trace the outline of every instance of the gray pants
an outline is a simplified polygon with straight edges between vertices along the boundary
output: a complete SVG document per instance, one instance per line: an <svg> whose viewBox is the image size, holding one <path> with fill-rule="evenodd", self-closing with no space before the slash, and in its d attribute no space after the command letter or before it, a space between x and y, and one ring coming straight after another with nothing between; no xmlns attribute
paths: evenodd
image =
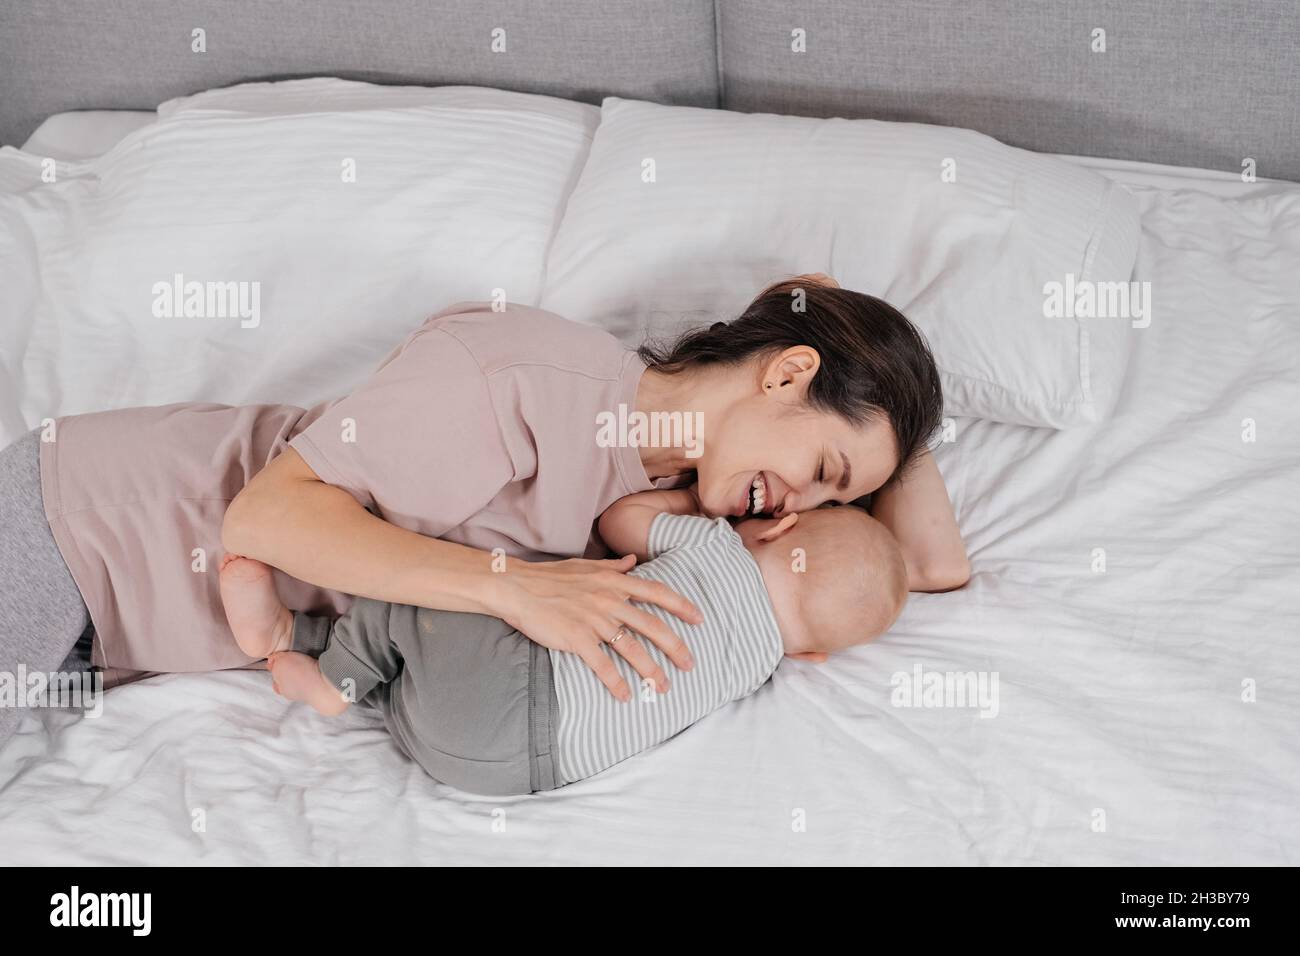
<svg viewBox="0 0 1300 956"><path fill-rule="evenodd" d="M44 513L39 464L39 431L33 431L0 452L0 672L16 675L21 664L28 673L87 669L91 634L89 612L57 548ZM19 723L19 711L0 706L0 746L12 736Z"/></svg>
<svg viewBox="0 0 1300 956"><path fill-rule="evenodd" d="M346 615L336 621L303 613L295 614L293 650L317 657L323 674L353 700L378 707L398 747L437 781L474 793L497 795L522 794L559 787L554 756L559 716L548 651L496 618L357 599Z"/></svg>

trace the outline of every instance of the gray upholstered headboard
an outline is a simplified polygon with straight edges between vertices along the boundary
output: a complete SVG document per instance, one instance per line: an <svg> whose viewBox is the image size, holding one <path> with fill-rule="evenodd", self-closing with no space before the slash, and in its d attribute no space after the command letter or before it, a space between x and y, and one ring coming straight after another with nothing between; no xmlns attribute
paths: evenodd
<svg viewBox="0 0 1300 956"><path fill-rule="evenodd" d="M1258 175L1300 180L1300 3L1295 0L107 0L3 0L0 4L0 143L19 144L51 112L92 108L147 109L170 97L253 79L330 74L388 83L488 85L597 101L606 95L742 110L907 120L971 127L1029 149L1238 170L1247 157L1256 160ZM205 30L206 52L191 51L191 30ZM504 29L505 51L493 52L493 30Z"/></svg>

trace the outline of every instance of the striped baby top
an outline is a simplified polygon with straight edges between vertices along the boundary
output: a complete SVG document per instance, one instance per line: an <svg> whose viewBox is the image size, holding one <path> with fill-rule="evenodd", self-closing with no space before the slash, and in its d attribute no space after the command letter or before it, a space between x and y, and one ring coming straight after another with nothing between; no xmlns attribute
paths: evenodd
<svg viewBox="0 0 1300 956"><path fill-rule="evenodd" d="M550 651L559 712L557 740L558 773L565 784L588 777L670 738L719 707L753 693L769 679L785 652L775 615L757 564L727 520L697 516L661 514L651 524L647 552L651 560L634 568L631 575L662 582L697 605L703 615L703 624L689 625L656 606L637 603L637 607L664 620L688 645L696 664L690 672L679 671L648 639L641 643L669 677L669 691L661 696L618 652L608 652L634 693L626 704L615 697L576 654Z"/></svg>

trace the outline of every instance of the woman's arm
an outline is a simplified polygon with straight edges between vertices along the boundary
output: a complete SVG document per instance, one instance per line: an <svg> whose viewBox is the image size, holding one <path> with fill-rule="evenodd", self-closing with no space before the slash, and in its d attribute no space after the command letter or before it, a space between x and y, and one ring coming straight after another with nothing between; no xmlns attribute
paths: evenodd
<svg viewBox="0 0 1300 956"><path fill-rule="evenodd" d="M507 558L504 573L493 570L493 555L403 529L371 514L348 492L323 482L292 447L287 449L255 476L229 506L223 526L223 544L228 552L253 557L311 584L377 600L498 616L543 646L579 654L617 696L630 696L630 690L601 646L622 622L654 642L682 670L693 665L685 643L658 619L627 604L629 600L652 603L693 624L702 620L698 608L662 584L626 575L632 560L594 561L576 560L536 563ZM621 641L616 647L643 677L659 680L663 675L639 641Z"/></svg>
<svg viewBox="0 0 1300 956"><path fill-rule="evenodd" d="M909 589L915 591L939 592L961 588L970 578L970 565L944 481L931 454L926 451L899 480L876 494L872 502L871 513L893 533L902 550L908 571Z"/></svg>
<svg viewBox="0 0 1300 956"><path fill-rule="evenodd" d="M346 491L321 481L293 448L289 448L253 478L229 506L223 524L223 545L228 552L254 558L316 586L388 602L487 614L499 606L499 599L492 594L490 556L467 547L427 537L391 524L368 512Z"/></svg>

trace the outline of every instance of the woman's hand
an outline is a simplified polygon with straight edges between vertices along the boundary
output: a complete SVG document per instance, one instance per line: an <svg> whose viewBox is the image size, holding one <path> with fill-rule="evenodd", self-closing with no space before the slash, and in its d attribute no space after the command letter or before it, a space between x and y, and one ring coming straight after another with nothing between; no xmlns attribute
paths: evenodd
<svg viewBox="0 0 1300 956"><path fill-rule="evenodd" d="M703 618L697 607L662 583L627 575L636 562L632 555L620 559L600 560L573 559L554 562L509 561L506 571L498 576L500 589L495 613L529 638L548 648L577 654L616 697L627 702L631 697L631 689L602 645L609 644L621 632L624 636L611 645L642 678L652 680L660 694L668 689L667 677L635 635L641 635L655 644L681 671L693 669L694 663L686 643L658 618L632 605L629 600L656 605L688 623L699 624Z"/></svg>
<svg viewBox="0 0 1300 956"><path fill-rule="evenodd" d="M255 558L296 578L318 586L383 601L500 617L544 647L578 653L614 694L630 698L630 690L601 644L610 641L623 625L653 641L679 669L688 670L694 665L686 644L658 619L626 602L630 599L656 605L692 624L703 618L693 605L662 584L626 575L635 563L634 557L606 561L574 560L540 563L508 559L505 573L496 573L493 555L452 542L430 538L389 523L366 510L349 492L322 482L291 447L254 477L227 510L222 539L227 551ZM667 678L635 635L623 636L614 646L642 676L653 680L661 692L667 689Z"/></svg>

